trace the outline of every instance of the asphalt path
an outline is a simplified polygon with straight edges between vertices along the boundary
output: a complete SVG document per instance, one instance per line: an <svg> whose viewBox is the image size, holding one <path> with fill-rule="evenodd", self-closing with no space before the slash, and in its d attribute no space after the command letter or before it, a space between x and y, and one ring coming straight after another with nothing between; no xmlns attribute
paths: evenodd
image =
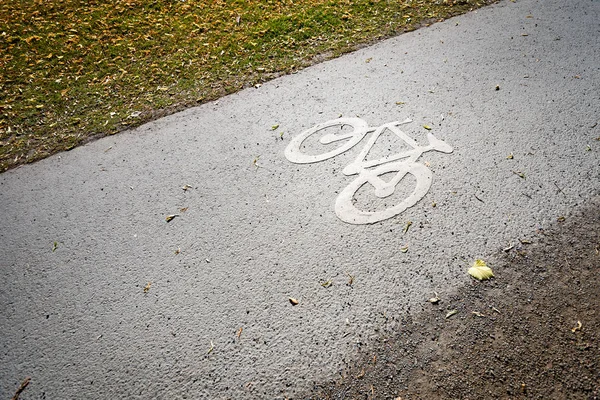
<svg viewBox="0 0 600 400"><path fill-rule="evenodd" d="M444 296L469 282L467 268L479 257L494 265L494 253L528 239L600 192L600 78L600 1L519 0L502 2L380 43L267 83L0 175L0 398L11 398L25 377L32 377L20 399L199 398L224 399L305 398L315 384L334 377L359 349L375 339L386 316L418 315L434 292ZM347 123L355 123L364 139L342 154L318 161L319 145L330 151L357 138ZM365 159L389 158L368 168L355 160L370 138L381 133ZM403 177L392 196L375 197L370 181L381 187L398 175ZM321 126L332 143L291 140ZM429 133L447 145L444 152L427 148ZM413 122L378 130L370 129L409 119ZM407 157L390 161L390 157L407 150Z"/></svg>

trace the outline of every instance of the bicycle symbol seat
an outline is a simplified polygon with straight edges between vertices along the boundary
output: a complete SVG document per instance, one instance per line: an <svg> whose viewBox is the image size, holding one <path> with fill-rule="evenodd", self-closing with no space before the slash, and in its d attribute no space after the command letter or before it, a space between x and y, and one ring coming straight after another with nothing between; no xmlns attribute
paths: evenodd
<svg viewBox="0 0 600 400"><path fill-rule="evenodd" d="M425 165L415 162L423 153L434 150L444 153L452 153L453 147L428 132L427 136L429 144L424 146L419 145L416 141L400 130L399 126L413 121L408 118L404 121L387 123L378 127L369 127L365 121L359 118L339 118L316 125L293 138L285 150L285 156L291 162L301 164L320 162L344 153L359 143L371 132L371 135L355 160L343 169L343 175L358 175L337 197L335 205L335 213L342 221L352 224L372 224L396 216L414 205L426 195L432 183L432 172ZM391 196L408 173L416 179L416 187L408 196L397 204L383 210L371 211L359 209L355 204L354 195L367 183L373 187L375 196L381 199ZM387 129L407 144L410 149L402 152L371 160L365 159L379 138ZM321 145L327 146L328 151L320 154L308 154L303 151L303 143L310 137L326 129L340 126L340 132L328 133L322 136L318 141ZM386 181L380 177L391 173L395 173L392 179ZM353 131L343 131L344 126L350 126ZM336 147L329 151L332 144Z"/></svg>

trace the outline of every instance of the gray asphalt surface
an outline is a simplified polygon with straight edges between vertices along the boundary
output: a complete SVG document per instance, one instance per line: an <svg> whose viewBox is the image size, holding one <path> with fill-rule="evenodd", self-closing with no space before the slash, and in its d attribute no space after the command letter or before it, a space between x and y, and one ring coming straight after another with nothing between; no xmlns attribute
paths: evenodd
<svg viewBox="0 0 600 400"><path fill-rule="evenodd" d="M493 268L493 254L556 220L600 191L600 18L600 1L519 0L507 1L400 36L239 93L0 175L0 398L10 398L25 377L32 378L20 399L204 398L223 399L305 397L314 383L334 377L344 362L376 336L385 316L417 314L434 292L449 293L469 281L466 271L476 257L486 259ZM362 145L336 157L312 164L293 164L283 154L293 136L339 116L363 118L371 127L412 118L401 130L421 144L427 144L425 125L455 150L451 153L427 152L417 161L432 170L432 186L416 205L385 221L362 226L339 220L334 209L337 195L356 178L341 172L357 155ZM392 145L384 141L378 152L389 154ZM166 216L180 214L167 224Z"/></svg>

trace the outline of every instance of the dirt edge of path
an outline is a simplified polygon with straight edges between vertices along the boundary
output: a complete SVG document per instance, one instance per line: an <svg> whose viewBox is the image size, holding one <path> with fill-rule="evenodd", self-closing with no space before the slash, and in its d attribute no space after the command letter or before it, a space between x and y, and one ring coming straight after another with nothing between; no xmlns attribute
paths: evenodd
<svg viewBox="0 0 600 400"><path fill-rule="evenodd" d="M336 380L315 384L313 393L305 398L322 399L393 399L398 400L433 399L600 399L600 196L596 196L548 229L537 231L538 240L531 243L524 241L491 257L495 278L488 281L473 281L448 298L444 298L419 315L395 321L380 334L377 341L360 352L357 358L348 362Z"/></svg>

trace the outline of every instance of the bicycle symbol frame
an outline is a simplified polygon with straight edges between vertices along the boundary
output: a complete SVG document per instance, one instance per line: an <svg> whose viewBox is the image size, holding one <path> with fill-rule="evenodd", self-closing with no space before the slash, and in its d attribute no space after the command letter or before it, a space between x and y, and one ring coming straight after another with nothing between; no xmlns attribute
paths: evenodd
<svg viewBox="0 0 600 400"><path fill-rule="evenodd" d="M371 135L354 161L345 167L342 172L345 176L358 175L337 197L335 205L335 213L342 221L352 224L373 224L396 216L415 204L425 196L432 184L432 172L424 165L416 162L423 153L430 151L438 151L444 153L450 153L454 150L450 145L435 137L431 132L427 133L429 145L421 146L398 127L410 123L411 119L387 123L377 127L369 127L365 121L359 118L339 118L316 125L293 138L285 150L285 156L291 162L299 164L316 163L336 156L349 150L358 144L371 132ZM374 187L374 194L379 198L384 198L394 194L396 187L408 173L416 177L416 187L412 193L398 204L381 211L362 211L354 205L353 198L357 191L367 183ZM412 149L373 160L366 160L366 156L386 129L390 131L409 145ZM319 142L324 145L340 142L340 146L324 153L313 155L305 154L302 150L302 144L306 139L322 130L337 126L341 127L350 126L354 129L350 132L329 133L320 138ZM396 172L395 176L387 182L379 177L390 172Z"/></svg>

